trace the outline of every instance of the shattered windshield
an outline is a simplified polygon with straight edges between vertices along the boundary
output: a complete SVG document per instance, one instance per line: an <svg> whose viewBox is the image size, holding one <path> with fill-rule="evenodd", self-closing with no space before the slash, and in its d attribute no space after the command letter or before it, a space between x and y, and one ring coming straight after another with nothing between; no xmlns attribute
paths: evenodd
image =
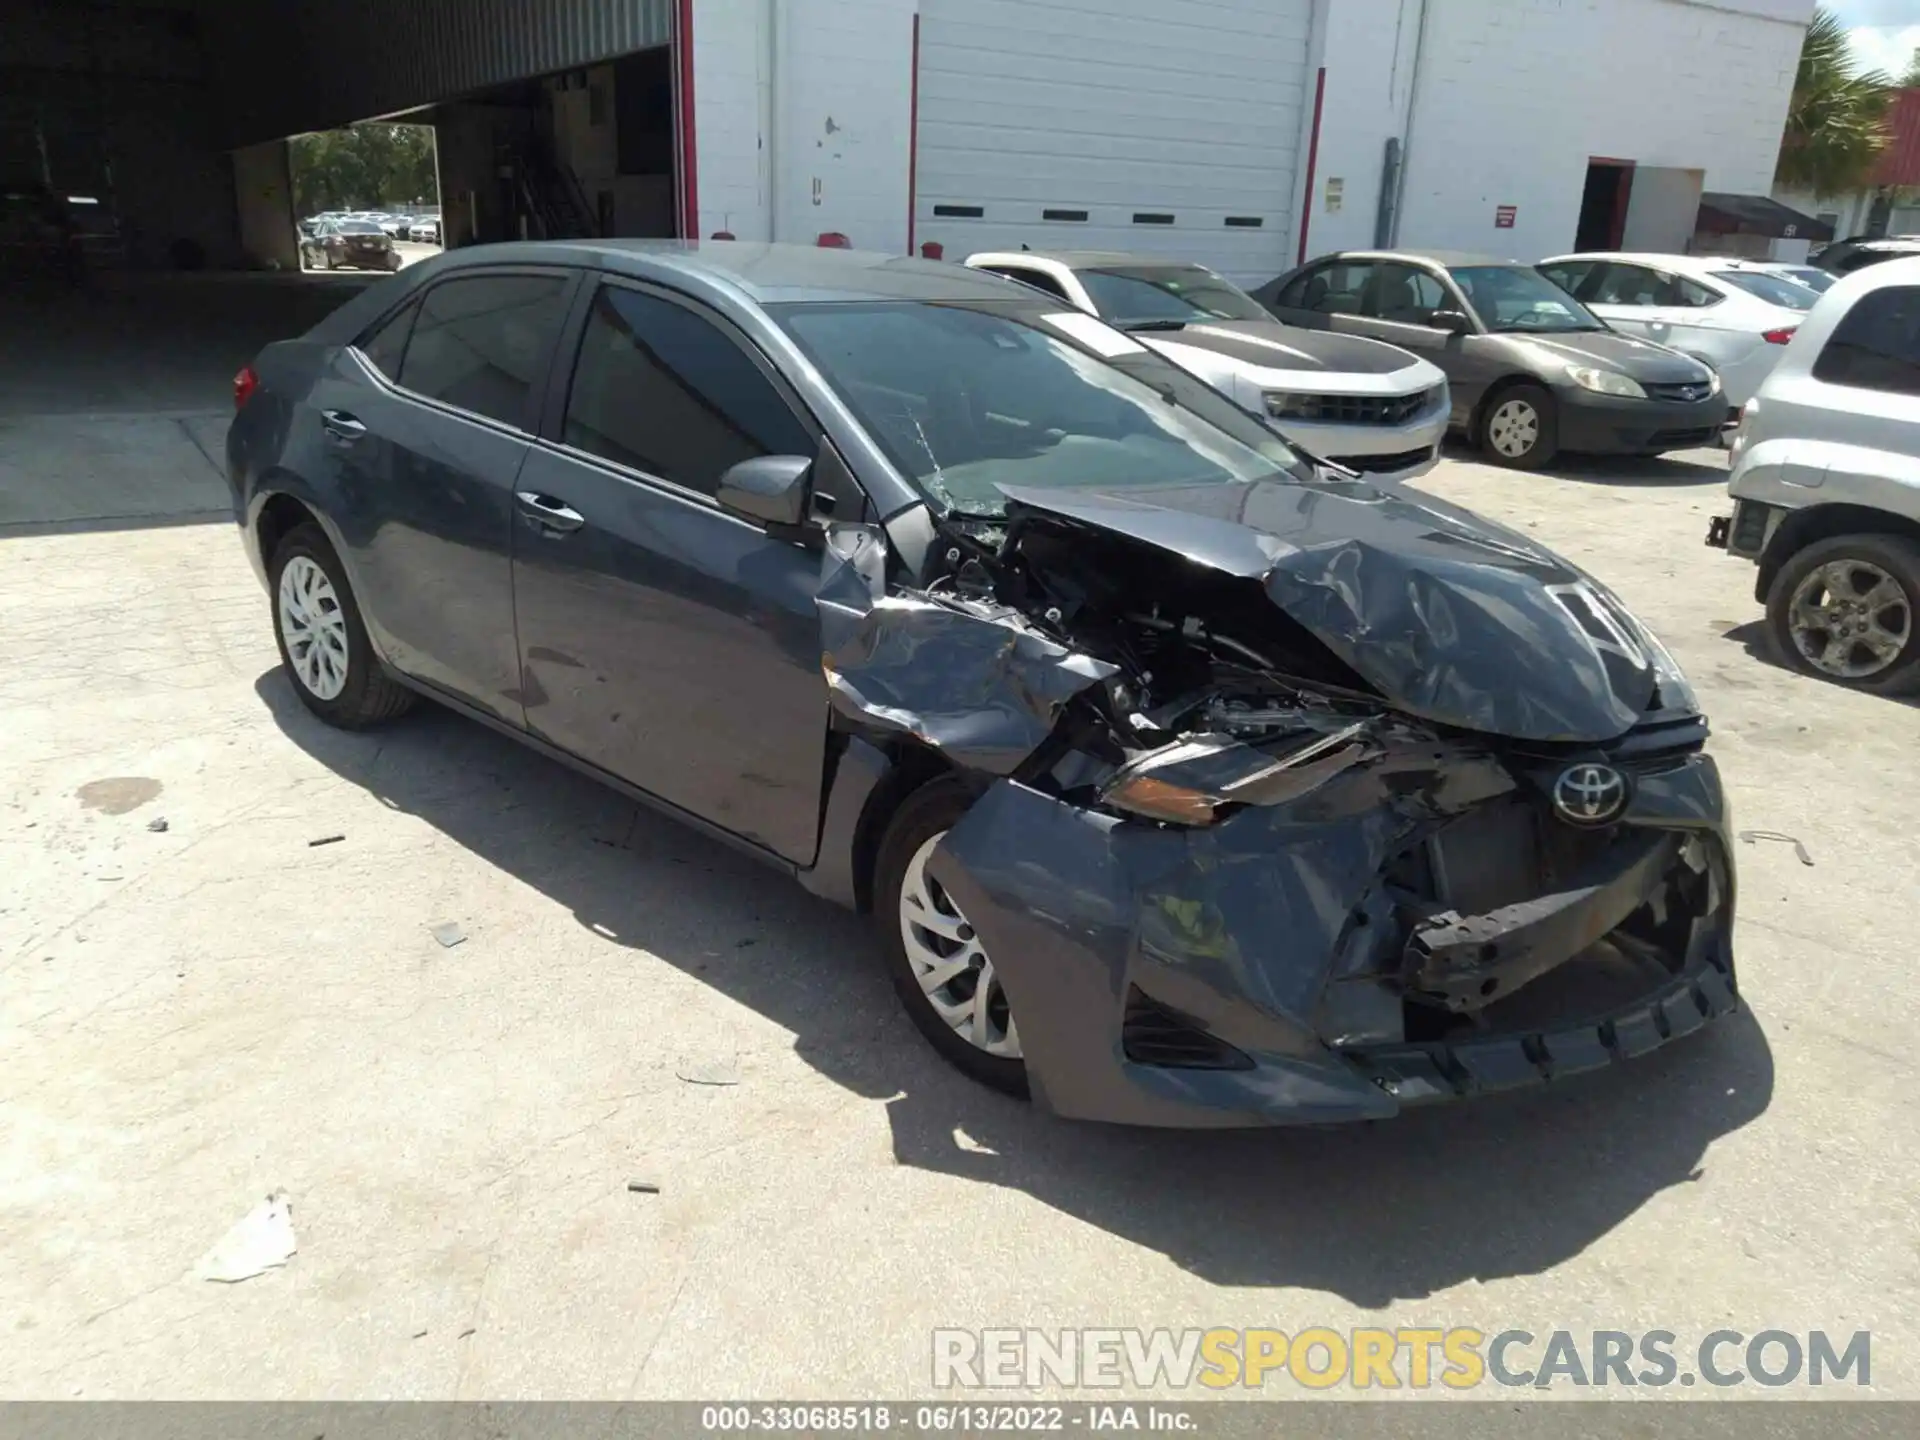
<svg viewBox="0 0 1920 1440"><path fill-rule="evenodd" d="M1200 267L1163 265L1077 270L1076 275L1103 319L1122 328L1165 321L1250 320L1270 321L1272 317L1257 302L1220 277Z"/></svg>
<svg viewBox="0 0 1920 1440"><path fill-rule="evenodd" d="M1000 485L1048 488L1245 484L1287 469L1305 475L1301 460L1278 435L1171 363L1088 315L1023 306L884 302L769 307L894 464L947 511L990 518L1005 513Z"/></svg>

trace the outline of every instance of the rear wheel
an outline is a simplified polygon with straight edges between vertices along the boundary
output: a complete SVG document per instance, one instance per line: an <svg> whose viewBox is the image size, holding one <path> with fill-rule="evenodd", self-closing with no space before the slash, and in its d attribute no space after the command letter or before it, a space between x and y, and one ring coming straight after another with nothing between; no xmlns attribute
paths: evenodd
<svg viewBox="0 0 1920 1440"><path fill-rule="evenodd" d="M1557 405L1551 393L1538 385L1522 384L1501 391L1489 401L1482 418L1479 438L1481 447L1493 463L1511 468L1537 469L1551 462L1558 453Z"/></svg>
<svg viewBox="0 0 1920 1440"><path fill-rule="evenodd" d="M1768 625L1776 649L1794 668L1856 688L1882 694L1908 694L1920 689L1920 629L1913 614L1920 601L1920 544L1903 537L1867 534L1835 537L1813 543L1790 557L1779 569L1768 592Z"/></svg>
<svg viewBox="0 0 1920 1440"><path fill-rule="evenodd" d="M414 694L390 678L379 665L342 565L322 530L309 522L292 528L279 543L271 562L270 577L276 642L297 696L310 711L329 724L346 729L364 728L398 716L414 704Z"/></svg>
<svg viewBox="0 0 1920 1440"><path fill-rule="evenodd" d="M969 1076L1006 1093L1026 1096L1027 1082L1018 1033L1000 977L974 929L951 895L928 872L928 862L949 830L971 806L972 795L956 781L939 780L914 793L896 813L881 844L875 869L874 908L881 946L895 987L912 1021L943 1056Z"/></svg>

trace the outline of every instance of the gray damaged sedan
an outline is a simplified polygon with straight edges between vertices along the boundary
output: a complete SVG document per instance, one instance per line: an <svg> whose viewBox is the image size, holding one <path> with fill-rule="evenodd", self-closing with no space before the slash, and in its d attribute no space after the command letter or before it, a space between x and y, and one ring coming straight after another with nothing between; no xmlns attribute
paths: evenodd
<svg viewBox="0 0 1920 1440"><path fill-rule="evenodd" d="M1265 424L1140 343L1025 287L954 266L826 249L588 242L471 248L411 267L240 372L228 456L235 506L294 692L322 721L363 727L429 696L758 856L829 899L868 911L907 1013L966 1073L1076 1118L1202 1126L1348 1120L1603 1068L1656 1048L1734 1010L1733 867L1721 788L1692 692L1666 653L1605 588L1527 538L1414 492L1312 467Z"/></svg>

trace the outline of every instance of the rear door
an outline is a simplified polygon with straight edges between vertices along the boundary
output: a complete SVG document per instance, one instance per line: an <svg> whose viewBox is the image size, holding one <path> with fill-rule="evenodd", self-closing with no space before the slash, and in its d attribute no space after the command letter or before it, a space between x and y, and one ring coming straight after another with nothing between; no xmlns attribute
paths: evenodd
<svg viewBox="0 0 1920 1440"><path fill-rule="evenodd" d="M342 354L308 400L319 415L338 497L333 517L350 552L355 588L379 649L399 670L450 692L516 726L521 724L519 658L513 636L511 549L514 485L537 423L537 402L576 279L568 270L471 271L439 282Z"/></svg>
<svg viewBox="0 0 1920 1440"><path fill-rule="evenodd" d="M820 432L763 356L718 316L665 290L607 279L588 301L571 354L571 382L520 476L514 532L515 607L528 726L535 734L625 781L800 865L812 862L817 843L828 714L815 595L821 564L819 550L722 511L713 498L723 471L739 461L769 454L817 455Z"/></svg>

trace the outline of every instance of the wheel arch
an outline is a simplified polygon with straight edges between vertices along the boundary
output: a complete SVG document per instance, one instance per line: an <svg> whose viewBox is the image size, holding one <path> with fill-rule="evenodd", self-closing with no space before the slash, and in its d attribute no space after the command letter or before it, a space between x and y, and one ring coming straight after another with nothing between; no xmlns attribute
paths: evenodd
<svg viewBox="0 0 1920 1440"><path fill-rule="evenodd" d="M1480 443L1482 430L1486 417L1496 403L1508 392L1520 386L1533 386L1551 394L1551 387L1540 377L1525 371L1512 371L1497 378L1486 387L1473 409L1468 428L1468 437L1476 444Z"/></svg>
<svg viewBox="0 0 1920 1440"><path fill-rule="evenodd" d="M1755 590L1756 600L1765 605L1776 577L1794 554L1819 541L1851 534L1897 536L1920 544L1920 522L1882 509L1846 503L1828 503L1789 512L1769 540L1759 562Z"/></svg>
<svg viewBox="0 0 1920 1440"><path fill-rule="evenodd" d="M264 574L284 537L300 524L311 523L326 529L316 510L300 499L285 491L274 491L263 494L255 512L252 527L254 540Z"/></svg>
<svg viewBox="0 0 1920 1440"><path fill-rule="evenodd" d="M859 914L872 912L875 874L882 841L898 809L913 795L935 781L955 776L961 773L946 757L914 740L900 738L880 747L890 761L886 774L867 799L856 825L852 843L851 870L854 905Z"/></svg>

